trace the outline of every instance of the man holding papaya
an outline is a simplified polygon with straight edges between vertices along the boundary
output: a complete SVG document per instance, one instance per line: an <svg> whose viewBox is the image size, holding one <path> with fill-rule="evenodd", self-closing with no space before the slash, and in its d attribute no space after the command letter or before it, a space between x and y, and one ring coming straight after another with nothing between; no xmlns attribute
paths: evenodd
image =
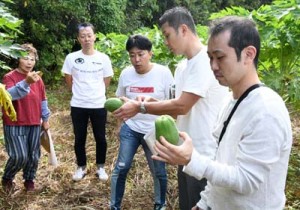
<svg viewBox="0 0 300 210"><path fill-rule="evenodd" d="M117 210L121 209L121 205L125 189L127 175L131 167L135 153L136 153L139 146L142 146L153 178L154 188L154 210L162 210L166 209L167 178L167 174L164 162L151 159L152 154L144 138L145 134L153 129L155 120L159 116L148 114L141 114L141 113L125 121L119 126L118 133L120 142L119 153L111 178L111 195L110 206L112 210ZM117 97L125 96L130 99L134 100L138 96L142 95L145 97L153 97L164 100L169 98L169 88L173 83L173 77L171 71L165 66L151 62L152 54L152 43L147 37L140 35L131 35L126 42L126 49L129 54L131 65L122 70L119 80L118 87L116 93Z"/></svg>
<svg viewBox="0 0 300 210"><path fill-rule="evenodd" d="M169 49L175 54L182 55L186 58L179 63L175 71L175 98L163 101L140 97L145 101L129 101L113 113L121 119L127 119L135 115L139 112L160 115L167 114L175 117L178 129L187 132L192 136L193 144L198 152L205 155L211 159L214 158L217 145L212 134L213 124L216 119L222 100L228 94L228 89L219 85L211 70L208 57L206 51L206 47L201 42L196 32L194 21L189 11L182 7L176 7L166 11L160 19L159 24L165 38L165 42ZM200 198L200 192L206 187L206 179L198 180L182 172L182 166L178 166L179 201L180 209L183 210L191 209L197 203Z"/></svg>
<svg viewBox="0 0 300 210"><path fill-rule="evenodd" d="M289 113L281 97L274 91L262 84L257 73L258 60L260 49L260 38L255 24L251 19L229 16L214 21L211 27L207 50L214 75L222 85L230 87L232 91L232 96L222 108L216 123L213 135L218 142L218 148L215 160L211 160L198 151L194 149L191 138L185 133L180 133L185 142L179 146L175 146L169 143L161 137L161 144L156 144L155 148L160 156L153 156L154 159L176 164L184 165L184 172L198 179L205 178L209 181L205 191L201 193L201 199L193 209L210 210L234 210L249 209L280 210L284 209L286 197L284 192L292 141L292 131Z"/></svg>

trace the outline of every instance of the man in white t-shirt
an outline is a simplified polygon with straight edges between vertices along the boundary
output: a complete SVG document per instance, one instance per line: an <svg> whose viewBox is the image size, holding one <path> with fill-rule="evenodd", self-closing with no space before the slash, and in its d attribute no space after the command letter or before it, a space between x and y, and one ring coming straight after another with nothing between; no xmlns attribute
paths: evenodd
<svg viewBox="0 0 300 210"><path fill-rule="evenodd" d="M180 133L185 142L179 146L170 145L164 138L160 138L161 144L156 144L155 148L159 155L152 158L174 164L184 165L184 172L198 179L205 177L208 181L207 187L201 194L201 199L192 210L242 210L246 209L257 210L280 210L284 209L286 199L285 194L285 187L290 153L293 139L289 113L281 97L275 92L261 83L257 73L258 60L260 49L260 38L254 22L246 18L228 16L214 21L211 28L208 44L208 53L213 72L220 84L230 87L232 91L232 96L222 108L217 120L213 134L219 145L215 160L210 159L193 147L193 140L185 133Z"/></svg>
<svg viewBox="0 0 300 210"><path fill-rule="evenodd" d="M127 119L140 112L160 115L167 114L177 117L176 121L179 130L189 133L193 138L193 143L197 151L212 159L214 158L217 145L212 135L213 123L216 119L220 107L223 99L228 93L228 89L220 85L212 73L209 63L209 59L206 52L206 47L201 42L196 32L194 21L189 11L182 7L176 7L166 11L160 19L159 24L165 39L165 43L174 54L183 55L187 58L180 62L175 72L175 99L156 102L142 101L130 101L126 103L119 109L114 112L114 115L122 119ZM200 192L206 187L206 179L198 180L182 172L182 166L179 166L178 171L179 199L180 210L184 210L191 209L197 203L200 198Z"/></svg>
<svg viewBox="0 0 300 210"><path fill-rule="evenodd" d="M111 178L111 191L110 208L113 210L117 210L121 209L121 205L125 189L126 178L131 166L135 154L139 146L142 146L153 178L154 188L154 210L162 210L166 208L167 180L167 174L164 162L156 161L151 158L152 154L144 138L145 135L153 129L155 119L159 116L150 114L138 114L133 117L125 121L120 125L119 134L120 143L118 159L117 160ZM147 37L140 35L134 35L129 37L126 43L126 49L128 52L132 65L124 69L121 74L119 79L118 88L115 94L119 97L125 96L130 99L134 100L140 96L157 98L160 100L164 100L169 98L169 90L174 81L170 69L159 64L151 62L152 54L152 43Z"/></svg>
<svg viewBox="0 0 300 210"><path fill-rule="evenodd" d="M107 55L94 49L94 45L96 37L93 25L89 23L83 23L78 26L78 34L77 38L81 46L81 50L68 54L64 62L62 70L64 74L67 85L72 91L72 98L70 103L72 120L75 137L75 143L74 147L77 161L77 168L73 176L73 181L79 181L87 174L86 166L87 164L85 146L86 142L88 121L90 121L92 126L94 136L96 143L96 160L97 168L96 173L100 180L107 180L108 176L105 171L104 166L106 157L107 145L105 136L107 111L105 110L104 105L106 98L106 88L109 86L113 71L110 59Z"/></svg>
<svg viewBox="0 0 300 210"><path fill-rule="evenodd" d="M149 133L153 129L155 119L159 116L150 114L142 114L140 113L120 124L119 133L118 132L120 143L119 152L111 178L111 193L110 208L113 210L117 210L121 209L121 204L125 189L126 179L128 173L131 167L134 156L136 153L139 146L142 146L153 178L154 188L154 210L164 210L166 206L167 180L167 174L164 162L156 161L151 158L152 154L144 138L145 134ZM168 99L170 87L173 83L173 77L169 68L159 64L151 62L152 54L152 43L147 37L140 35L134 35L129 37L126 43L126 49L128 52L132 65L124 69L121 73L116 94L119 97L125 96L126 97L133 100L140 96L149 97L153 97L162 100Z"/></svg>

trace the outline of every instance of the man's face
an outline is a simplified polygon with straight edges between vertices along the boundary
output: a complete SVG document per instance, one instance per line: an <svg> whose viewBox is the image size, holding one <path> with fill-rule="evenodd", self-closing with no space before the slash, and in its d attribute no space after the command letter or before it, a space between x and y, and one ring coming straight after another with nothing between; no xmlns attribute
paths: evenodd
<svg viewBox="0 0 300 210"><path fill-rule="evenodd" d="M176 30L173 27L169 26L168 21L161 26L161 30L164 36L164 42L169 49L170 51L176 55L181 55L183 50L182 49L182 36L181 27L179 27L178 32L177 34Z"/></svg>
<svg viewBox="0 0 300 210"><path fill-rule="evenodd" d="M129 54L130 60L136 71L136 72L141 74L145 73L149 70L151 62L150 61L152 56L152 52L150 51L138 49L138 48L135 47L130 50L129 49Z"/></svg>
<svg viewBox="0 0 300 210"><path fill-rule="evenodd" d="M242 50L241 58L239 62L238 60L234 48L230 47L228 44L230 37L231 32L227 30L227 31L222 32L216 36L210 38L208 42L208 55L210 58L211 69L212 69L215 76L221 85L232 87L242 81L242 79L246 74L246 70L244 64L244 53Z"/></svg>
<svg viewBox="0 0 300 210"><path fill-rule="evenodd" d="M94 43L96 39L96 35L94 34L93 29L89 26L87 27L83 27L79 30L78 39L78 40L81 45L82 49L86 50L88 49L92 49L94 47Z"/></svg>

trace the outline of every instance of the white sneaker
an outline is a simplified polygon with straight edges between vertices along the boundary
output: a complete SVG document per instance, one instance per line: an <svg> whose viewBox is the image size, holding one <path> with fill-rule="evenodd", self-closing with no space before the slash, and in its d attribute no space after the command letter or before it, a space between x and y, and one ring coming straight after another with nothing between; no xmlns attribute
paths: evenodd
<svg viewBox="0 0 300 210"><path fill-rule="evenodd" d="M87 172L86 171L85 169L84 171L82 167L78 167L74 174L73 175L72 179L75 181L81 181L79 180L83 179Z"/></svg>
<svg viewBox="0 0 300 210"><path fill-rule="evenodd" d="M108 180L108 176L107 173L106 173L104 168L99 168L96 172L96 173L100 180L104 181Z"/></svg>

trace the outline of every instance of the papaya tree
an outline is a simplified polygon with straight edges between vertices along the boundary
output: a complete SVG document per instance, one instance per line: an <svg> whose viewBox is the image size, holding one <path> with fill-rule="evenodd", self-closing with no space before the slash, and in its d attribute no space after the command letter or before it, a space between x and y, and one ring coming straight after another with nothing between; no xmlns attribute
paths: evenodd
<svg viewBox="0 0 300 210"><path fill-rule="evenodd" d="M107 54L111 59L115 74L113 81L117 82L121 72L127 65L131 65L128 54L125 48L126 41L130 35L135 34L140 34L145 36L151 40L152 44L152 48L153 54L152 61L168 66L172 72L174 71L177 63L181 56L176 56L171 53L168 49L164 43L164 39L159 28L157 26L153 26L153 28L142 27L142 28L136 30L131 33L127 34L123 34L111 33L105 35L101 33L97 33L97 41L95 45L98 50ZM199 30L200 31L204 32L203 30Z"/></svg>
<svg viewBox="0 0 300 210"><path fill-rule="evenodd" d="M212 14L211 19L228 15L234 15L245 16L254 19L258 26L261 37L261 51L258 70L260 74L262 81L275 90L288 101L296 104L300 99L300 86L298 85L300 81L300 55L299 51L300 45L300 0L276 0L270 5L264 5L256 10L250 11L244 8L238 7L233 7L227 8L217 13Z"/></svg>
<svg viewBox="0 0 300 210"><path fill-rule="evenodd" d="M259 29L262 40L262 51L260 59L261 61L259 70L265 82L275 89L288 100L292 102L300 101L300 89L299 85L300 79L300 0L294 0L284 1L280 1L274 1L272 5L267 5L260 7L257 11L253 12L255 18L259 24Z"/></svg>
<svg viewBox="0 0 300 210"><path fill-rule="evenodd" d="M4 70L8 70L11 68L8 64L10 59L19 57L21 54L20 48L18 44L13 41L22 33L19 29L21 24L22 24L22 20L19 19L11 14L10 9L5 5L8 4L12 4L13 2L9 0L5 0L7 1L0 2L0 68ZM1 76L6 73L5 71L1 71Z"/></svg>

